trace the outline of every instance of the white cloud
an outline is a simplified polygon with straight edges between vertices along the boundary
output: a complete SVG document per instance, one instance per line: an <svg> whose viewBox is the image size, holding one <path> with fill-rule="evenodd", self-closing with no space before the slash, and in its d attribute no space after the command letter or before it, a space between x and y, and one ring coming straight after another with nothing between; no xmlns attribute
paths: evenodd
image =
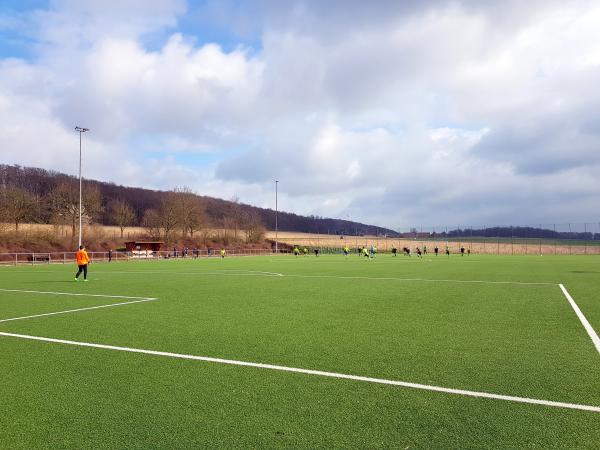
<svg viewBox="0 0 600 450"><path fill-rule="evenodd" d="M244 9L247 16L242 21L238 5L213 3L195 12L181 0L82 2L66 0L53 2L50 8L10 22L14 28L24 21L33 30L26 33L37 42L36 57L27 62L7 59L0 61L0 140L2 161L73 171L74 124L92 127L86 141L89 175L122 183L161 187L188 184L204 193L272 207L272 180L279 178L284 208L298 212L358 219L392 227L425 223L512 223L591 220L599 205L600 95L595 87L600 74L600 7L592 2L516 1L499 2L455 1L405 2L312 1L285 3L264 0ZM239 46L227 51L219 45L182 32L176 27L187 12L205 15L198 23L209 24L212 13L219 25L235 28L260 29L260 49ZM209 162L193 161L209 154Z"/></svg>

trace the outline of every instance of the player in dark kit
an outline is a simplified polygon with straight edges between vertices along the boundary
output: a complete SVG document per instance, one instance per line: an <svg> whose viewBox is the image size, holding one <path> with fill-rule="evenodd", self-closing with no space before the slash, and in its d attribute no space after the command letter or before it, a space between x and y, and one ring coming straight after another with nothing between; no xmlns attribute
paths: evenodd
<svg viewBox="0 0 600 450"><path fill-rule="evenodd" d="M418 258L422 258L422 253L419 247L418 248L417 246L416 251Z"/></svg>
<svg viewBox="0 0 600 450"><path fill-rule="evenodd" d="M464 246L463 248L462 246L460 249L461 256L464 256L465 250Z"/></svg>
<svg viewBox="0 0 600 450"><path fill-rule="evenodd" d="M396 247L392 247L391 251L394 258L395 257L397 256L397 249Z"/></svg>
<svg viewBox="0 0 600 450"><path fill-rule="evenodd" d="M435 246L434 249L435 256L439 256L438 255L439 250L437 246Z"/></svg>

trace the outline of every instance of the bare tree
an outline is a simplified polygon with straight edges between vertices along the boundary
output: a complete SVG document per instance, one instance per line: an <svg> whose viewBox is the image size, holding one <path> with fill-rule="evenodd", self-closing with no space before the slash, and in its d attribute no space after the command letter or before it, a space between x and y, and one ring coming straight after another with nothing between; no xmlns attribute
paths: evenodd
<svg viewBox="0 0 600 450"><path fill-rule="evenodd" d="M171 191L162 199L158 211L160 223L165 241L169 240L173 232L179 225L177 198Z"/></svg>
<svg viewBox="0 0 600 450"><path fill-rule="evenodd" d="M246 243L261 243L264 239L266 230L260 217L256 212L251 211L244 214L244 220L243 227L245 231L246 239Z"/></svg>
<svg viewBox="0 0 600 450"><path fill-rule="evenodd" d="M36 197L24 189L12 186L8 186L0 191L0 212L2 220L11 223L15 224L15 231L18 231L20 224L35 218L35 214L37 210L37 206Z"/></svg>
<svg viewBox="0 0 600 450"><path fill-rule="evenodd" d="M232 231L234 239L238 239L238 231L242 228L242 224L244 220L244 214L238 197L234 195L230 200L231 202L231 211L230 216L228 221Z"/></svg>
<svg viewBox="0 0 600 450"><path fill-rule="evenodd" d="M50 200L55 221L62 224L67 224L71 226L72 236L75 236L77 225L79 218L79 195L78 186L74 183L60 183L52 192L50 196ZM90 223L97 219L102 211L102 198L99 189L95 186L87 186L83 187L82 196L82 218L86 223Z"/></svg>
<svg viewBox="0 0 600 450"><path fill-rule="evenodd" d="M134 221L136 217L135 211L133 209L126 201L120 200L113 200L110 204L110 214L111 218L116 225L120 228L120 237L123 238L124 230L125 227L131 225Z"/></svg>
<svg viewBox="0 0 600 450"><path fill-rule="evenodd" d="M178 223L182 231L182 235L184 238L188 236L193 237L194 233L202 229L205 219L204 205L202 199L198 196L188 187L184 187L182 188L176 188L172 194L175 204Z"/></svg>
<svg viewBox="0 0 600 450"><path fill-rule="evenodd" d="M161 239L162 227L161 228L160 217L158 211L154 209L149 209L145 211L145 213L142 222L143 226L147 229L148 234L151 239Z"/></svg>
<svg viewBox="0 0 600 450"><path fill-rule="evenodd" d="M162 198L158 209L151 209L146 211L143 220L143 224L148 230L149 235L154 239L163 238L166 242L170 239L174 230L178 228L179 224L178 209L177 199L174 192L169 192Z"/></svg>

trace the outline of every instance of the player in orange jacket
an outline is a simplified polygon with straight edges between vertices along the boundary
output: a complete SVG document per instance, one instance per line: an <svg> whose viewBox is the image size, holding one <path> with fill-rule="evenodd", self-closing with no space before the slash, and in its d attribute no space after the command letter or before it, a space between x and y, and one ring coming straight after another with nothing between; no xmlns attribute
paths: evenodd
<svg viewBox="0 0 600 450"><path fill-rule="evenodd" d="M83 245L79 247L79 250L76 255L76 262L78 267L78 271L75 277L75 281L78 281L78 278L83 271L84 277L84 281L87 281L87 273L88 265L90 261L89 257Z"/></svg>

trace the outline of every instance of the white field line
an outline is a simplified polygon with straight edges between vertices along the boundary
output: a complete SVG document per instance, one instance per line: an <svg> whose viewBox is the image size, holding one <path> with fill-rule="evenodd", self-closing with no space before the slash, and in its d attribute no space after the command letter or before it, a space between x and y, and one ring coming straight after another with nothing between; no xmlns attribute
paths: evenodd
<svg viewBox="0 0 600 450"><path fill-rule="evenodd" d="M105 275L116 274L120 275L133 274L147 274L149 273L153 274L176 275L192 276L207 275L234 276L252 276L275 277L282 277L286 275L276 272L254 271L241 271L237 272L225 271L203 271L181 272L177 272L162 270L164 271L106 271L94 272L97 274L99 273Z"/></svg>
<svg viewBox="0 0 600 450"><path fill-rule="evenodd" d="M591 325L580 309L562 283L559 286L568 301L591 339L598 353L600 353L600 338Z"/></svg>
<svg viewBox="0 0 600 450"><path fill-rule="evenodd" d="M138 303L148 302L157 300L159 299L150 298L148 299L138 300L126 302L103 305L61 311L39 314L27 316L17 317L4 319L0 319L0 323L41 317L64 314L97 309L115 307Z"/></svg>
<svg viewBox="0 0 600 450"><path fill-rule="evenodd" d="M422 282L458 283L468 283L491 284L500 284L533 285L548 285L555 286L555 283L541 282L501 281L479 280L466 280L444 279L407 278L393 277L378 277L356 276L317 275L285 274L282 275L286 277L305 278L322 278L345 279L374 280L391 281Z"/></svg>
<svg viewBox="0 0 600 450"><path fill-rule="evenodd" d="M157 356L181 359L257 368L333 378L404 387L414 389L480 398L546 406L550 407L572 409L600 413L600 407L596 406L561 402L498 394L442 387L416 383L360 376L331 372L267 364L191 355L117 346L74 341L19 334L0 332L0 336L37 341L92 348Z"/></svg>
<svg viewBox="0 0 600 450"><path fill-rule="evenodd" d="M485 280L466 280L444 279L409 278L391 277L346 276L328 275L314 275L290 274L271 272L262 272L258 271L248 272L237 272L215 271L205 272L201 271L183 272L161 271L111 271L107 272L97 272L95 273L124 275L129 274L144 274L151 273L155 274L197 276L203 275L248 276L256 276L304 278L319 278L342 279L350 280L354 279L361 280L388 281L413 282L425 282L458 283L491 284L510 285L527 285L556 286L556 283L546 282L497 281Z"/></svg>
<svg viewBox="0 0 600 450"><path fill-rule="evenodd" d="M157 300L157 298L143 297L132 296L112 295L97 294L79 293L58 292L48 291L23 290L15 289L4 289L0 288L0 292L28 293L51 295L76 296L90 297L111 298L127 299L150 300Z"/></svg>

